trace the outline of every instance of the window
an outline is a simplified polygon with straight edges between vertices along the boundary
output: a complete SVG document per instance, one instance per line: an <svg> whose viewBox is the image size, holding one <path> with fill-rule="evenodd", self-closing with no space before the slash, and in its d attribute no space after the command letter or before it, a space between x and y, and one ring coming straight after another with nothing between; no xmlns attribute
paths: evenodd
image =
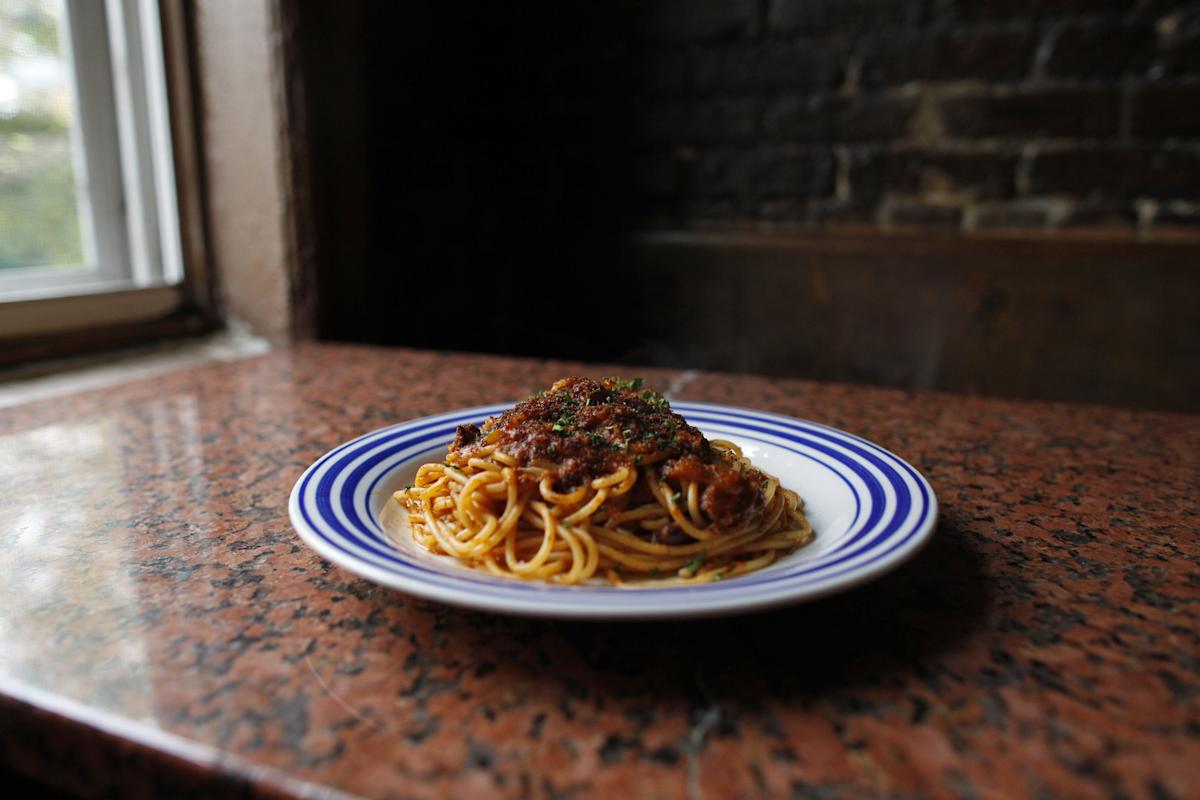
<svg viewBox="0 0 1200 800"><path fill-rule="evenodd" d="M156 0L0 0L0 338L117 321L163 312L179 303L183 268L164 64L163 34ZM46 305L47 298L64 298L58 305Z"/></svg>

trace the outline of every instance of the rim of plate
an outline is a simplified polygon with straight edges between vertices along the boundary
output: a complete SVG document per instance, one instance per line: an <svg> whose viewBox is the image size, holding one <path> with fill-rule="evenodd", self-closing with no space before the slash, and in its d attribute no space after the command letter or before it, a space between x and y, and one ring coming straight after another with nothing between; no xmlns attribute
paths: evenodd
<svg viewBox="0 0 1200 800"><path fill-rule="evenodd" d="M479 421L514 406L512 402L473 407L402 422L366 433L325 453L305 470L294 485L289 500L289 517L300 538L323 558L375 583L426 599L477 610L525 616L585 619L658 619L710 616L747 612L816 599L853 588L893 570L917 553L932 538L938 519L938 503L930 483L904 459L865 439L826 425L774 413L711 403L677 402L671 407L702 430L713 428L815 461L847 484L857 506L851 524L832 549L812 558L778 562L769 569L726 581L692 585L634 589L595 584L564 586L497 578L484 572L450 572L410 557L389 542L370 504L379 484L402 465L451 442L457 425Z"/></svg>

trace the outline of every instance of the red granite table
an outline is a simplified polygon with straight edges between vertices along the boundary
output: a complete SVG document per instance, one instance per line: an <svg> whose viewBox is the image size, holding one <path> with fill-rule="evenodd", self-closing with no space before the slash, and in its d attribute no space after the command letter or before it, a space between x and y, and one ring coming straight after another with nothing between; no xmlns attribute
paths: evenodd
<svg viewBox="0 0 1200 800"><path fill-rule="evenodd" d="M694 623L599 624L539 622L460 611L388 591L324 563L297 540L286 515L287 494L302 469L327 449L369 429L420 415L521 396L564 374L613 372L581 365L317 344L0 411L0 768L84 794L438 797L1197 797L1200 793L1200 501L1200 417L711 374L638 371L679 398L734 403L818 420L864 435L908 459L930 478L943 507L932 545L896 573L843 596L766 614Z"/></svg>

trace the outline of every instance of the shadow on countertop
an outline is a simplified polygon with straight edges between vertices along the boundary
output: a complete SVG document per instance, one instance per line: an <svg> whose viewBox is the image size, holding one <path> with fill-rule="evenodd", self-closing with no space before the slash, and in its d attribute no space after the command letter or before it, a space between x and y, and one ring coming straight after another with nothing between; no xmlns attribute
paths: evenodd
<svg viewBox="0 0 1200 800"><path fill-rule="evenodd" d="M983 558L969 538L944 516L929 546L892 574L835 597L757 614L693 621L594 623L510 619L472 613L450 635L480 640L456 643L470 652L496 652L497 640L508 640L516 647L543 648L561 643L572 653L569 659L542 656L542 667L526 677L542 686L531 691L543 696L558 683L568 696L619 698L644 694L665 699L684 693L691 707L728 703L755 705L770 697L798 701L821 698L852 705L871 702L858 692L880 686L910 686L915 682L936 690L942 677L939 656L983 626L991 593L983 568Z"/></svg>

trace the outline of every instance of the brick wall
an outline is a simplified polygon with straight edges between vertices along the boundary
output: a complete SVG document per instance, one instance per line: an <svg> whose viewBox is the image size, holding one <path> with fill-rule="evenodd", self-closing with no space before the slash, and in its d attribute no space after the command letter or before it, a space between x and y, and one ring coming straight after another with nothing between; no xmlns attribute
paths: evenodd
<svg viewBox="0 0 1200 800"><path fill-rule="evenodd" d="M917 0L664 0L641 4L637 19L637 186L652 225L690 226L775 224L785 226L860 225L964 231L1112 231L1155 237L1175 234L1200 235L1200 4L1146 0Z"/></svg>

